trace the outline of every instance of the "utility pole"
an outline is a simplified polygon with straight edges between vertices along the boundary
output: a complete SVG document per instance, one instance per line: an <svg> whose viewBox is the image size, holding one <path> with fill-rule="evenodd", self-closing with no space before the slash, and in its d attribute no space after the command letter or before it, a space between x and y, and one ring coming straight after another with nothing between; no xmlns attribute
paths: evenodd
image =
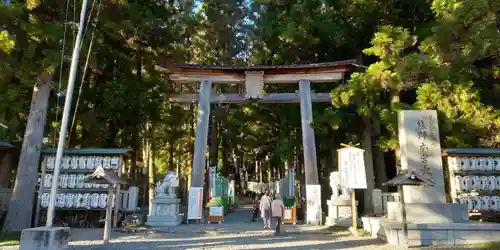
<svg viewBox="0 0 500 250"><path fill-rule="evenodd" d="M71 61L70 70L63 113L56 156L51 189L49 205L47 212L46 228L52 227L55 210L56 197L57 191L58 179L65 141L71 108L73 94L76 76L79 57L79 51L85 25L85 17L88 0L83 0L82 5L78 30Z"/></svg>

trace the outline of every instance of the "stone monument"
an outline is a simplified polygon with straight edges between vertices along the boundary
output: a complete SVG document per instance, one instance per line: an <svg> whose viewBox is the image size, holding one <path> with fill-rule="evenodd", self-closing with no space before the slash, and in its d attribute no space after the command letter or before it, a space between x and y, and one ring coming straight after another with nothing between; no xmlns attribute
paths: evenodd
<svg viewBox="0 0 500 250"><path fill-rule="evenodd" d="M386 240L389 244L396 245L422 246L427 245L449 245L494 242L500 237L500 223L470 222L466 204L453 204L446 203L445 188L437 115L437 110L405 110L398 113L399 126L399 136L401 163L401 169L416 172L432 181L433 185L419 186L403 186L405 204L403 214L403 204L399 202L387 202L387 218L381 217L365 217L363 221L366 229L374 236ZM406 220L406 227L402 226Z"/></svg>
<svg viewBox="0 0 500 250"><path fill-rule="evenodd" d="M438 124L437 111L433 110L405 110L399 112L398 116L399 124L399 136L401 164L401 168L417 172L430 179L434 182L434 186L403 186L406 212L406 220L410 223L460 223L468 220L467 211L467 207L460 204L447 204L446 199L444 177ZM388 202L387 206L389 219L401 222L402 206L400 202ZM422 214L427 215L422 218Z"/></svg>
<svg viewBox="0 0 500 250"><path fill-rule="evenodd" d="M149 214L147 217L147 225L157 227L162 227L179 225L181 222L181 218L179 215L179 207L180 201L176 195L176 189L179 185L179 181L175 173L176 172L168 172L165 176L162 182L158 183L155 190L156 191L156 195L151 205Z"/></svg>
<svg viewBox="0 0 500 250"><path fill-rule="evenodd" d="M405 110L399 112L398 117L399 140L400 150L401 168L419 172L435 182L434 186L404 186L405 198L405 202L410 203L446 203L446 199L444 177L441 152L438 123L437 110Z"/></svg>
<svg viewBox="0 0 500 250"><path fill-rule="evenodd" d="M352 211L351 190L345 188L341 188L340 183L340 177L339 172L334 171L330 175L330 186L332 190L332 194L331 199L327 201L328 207L328 216L326 219L326 226L343 226L347 227L352 226Z"/></svg>

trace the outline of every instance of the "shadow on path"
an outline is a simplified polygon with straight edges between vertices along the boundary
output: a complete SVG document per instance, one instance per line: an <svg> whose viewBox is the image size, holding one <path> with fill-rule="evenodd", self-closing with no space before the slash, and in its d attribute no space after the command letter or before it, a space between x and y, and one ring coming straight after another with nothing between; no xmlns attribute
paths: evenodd
<svg viewBox="0 0 500 250"><path fill-rule="evenodd" d="M305 235L285 235L281 236L261 235L222 235L215 237L170 237L166 235L162 237L144 238L136 241L120 242L113 243L106 245L82 246L72 246L70 250L113 250L118 249L122 250L131 249L138 249L142 250L149 249L204 249L208 248L217 249L309 249L377 249L369 246L382 246L386 244L378 240L370 239L344 240L335 240L335 236L329 235L317 235L313 237ZM359 248L350 248L356 246Z"/></svg>
<svg viewBox="0 0 500 250"><path fill-rule="evenodd" d="M242 205L242 206L227 214L224 223L232 223L230 224L237 223L251 223L252 215L252 205Z"/></svg>

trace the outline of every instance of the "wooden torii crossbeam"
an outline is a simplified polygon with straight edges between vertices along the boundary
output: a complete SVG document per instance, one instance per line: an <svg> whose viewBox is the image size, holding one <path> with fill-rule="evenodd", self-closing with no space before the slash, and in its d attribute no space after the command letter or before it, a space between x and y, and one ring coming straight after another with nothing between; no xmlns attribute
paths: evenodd
<svg viewBox="0 0 500 250"><path fill-rule="evenodd" d="M312 64L276 66L242 66L208 65L200 65L188 64L176 65L165 63L161 70L169 75L169 79L177 83L187 83L200 82L207 79L213 83L226 84L244 84L245 90L245 94L223 94L217 95L213 93L210 94L210 103L244 103L251 102L274 103L300 103L300 93L277 93L263 94L263 88L264 84L296 84L303 80L315 83L329 83L343 79L345 74L351 66L355 65L355 60ZM199 102L200 98L199 94L177 94L169 97L169 102L182 103L190 103ZM331 102L331 98L329 93L311 93L311 102Z"/></svg>
<svg viewBox="0 0 500 250"><path fill-rule="evenodd" d="M211 103L243 103L252 101L274 103L300 103L300 111L302 127L305 179L306 185L319 185L314 131L311 125L313 120L312 113L312 102L331 102L330 93L312 93L310 83L318 83L327 84L343 79L348 71L353 67L358 66L355 60L344 61L310 64L275 66L238 66L216 65L178 65L167 63L158 68L168 75L169 79L175 83L200 83L199 93L176 95L170 97L171 102L189 103L198 102L198 114L191 180L191 187L203 188L205 163L206 147L208 136L208 127L211 108ZM299 88L298 93L274 93L264 94L264 84L298 84ZM212 88L214 83L219 84L239 84L244 85L245 92L243 95L239 94L226 93L218 95L214 94ZM201 211L201 207L193 207L192 204L199 206L202 202L189 201L188 210ZM188 221L195 218L187 217ZM196 219L202 216L197 214Z"/></svg>
<svg viewBox="0 0 500 250"><path fill-rule="evenodd" d="M250 102L269 103L300 103L300 93L272 93L270 94L264 95L260 98L255 99L246 97L242 95L236 94L230 94L212 95L210 99L210 103L246 103ZM169 101L176 103L199 103L199 94L180 94L178 95L173 95L169 97ZM329 93L311 93L311 102L331 102L331 97Z"/></svg>
<svg viewBox="0 0 500 250"><path fill-rule="evenodd" d="M309 64L287 65L263 66L215 65L185 64L173 64L167 62L157 68L168 75L169 79L177 83L186 82L197 82L203 79L207 79L217 83L232 84L243 84L252 76L261 75L265 84L296 84L298 81L306 79L312 82L319 83L329 83L333 81L342 79L344 75L352 67L357 65L355 60L346 60L342 61L321 63Z"/></svg>

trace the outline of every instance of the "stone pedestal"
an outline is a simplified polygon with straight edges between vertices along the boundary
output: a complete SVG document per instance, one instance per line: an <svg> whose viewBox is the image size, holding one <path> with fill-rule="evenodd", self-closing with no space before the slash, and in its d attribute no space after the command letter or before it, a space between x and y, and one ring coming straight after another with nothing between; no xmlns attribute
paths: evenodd
<svg viewBox="0 0 500 250"><path fill-rule="evenodd" d="M166 197L157 196L154 200L150 209L150 213L147 218L147 225L155 227L160 227L175 226L181 224L181 218L179 214L179 208L180 200L176 198Z"/></svg>
<svg viewBox="0 0 500 250"><path fill-rule="evenodd" d="M348 227L352 226L352 204L351 200L345 200L338 199L334 200L327 200L328 208L328 216L326 219L326 226L333 226ZM358 219L358 224L362 221Z"/></svg>
<svg viewBox="0 0 500 250"><path fill-rule="evenodd" d="M379 189L373 189L372 191L372 195L373 211L375 215L382 215L384 214L382 198L382 191Z"/></svg>
<svg viewBox="0 0 500 250"><path fill-rule="evenodd" d="M68 244L70 239L71 231L70 227L54 227L50 228L42 227L35 228L31 228L23 230L20 241L20 250L63 250L68 248Z"/></svg>

